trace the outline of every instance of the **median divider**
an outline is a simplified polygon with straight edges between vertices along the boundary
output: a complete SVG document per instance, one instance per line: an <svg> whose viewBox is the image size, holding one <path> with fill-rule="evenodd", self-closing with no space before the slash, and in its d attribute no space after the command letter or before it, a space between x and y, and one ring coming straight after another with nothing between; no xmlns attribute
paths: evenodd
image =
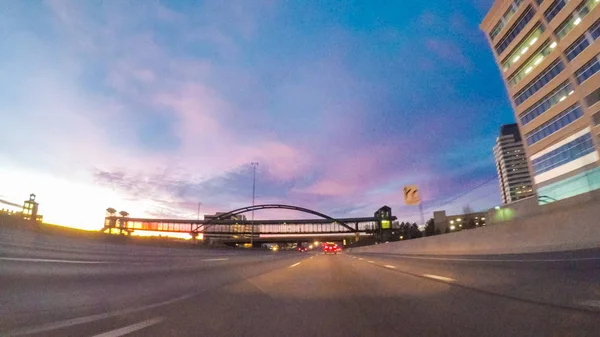
<svg viewBox="0 0 600 337"><path fill-rule="evenodd" d="M521 217L489 226L452 233L404 241L384 243L364 247L352 248L352 252L361 253L407 254L424 255L475 255L498 254L516 254L600 248L600 200L594 192L593 197L589 195L583 196L579 199L573 198L540 207L537 213L527 217Z"/></svg>

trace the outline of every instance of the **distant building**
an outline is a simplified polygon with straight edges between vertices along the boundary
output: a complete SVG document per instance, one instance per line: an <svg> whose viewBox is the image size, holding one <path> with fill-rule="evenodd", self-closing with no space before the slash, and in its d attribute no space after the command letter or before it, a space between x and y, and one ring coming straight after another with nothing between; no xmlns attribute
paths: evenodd
<svg viewBox="0 0 600 337"><path fill-rule="evenodd" d="M600 188L600 42L599 0L568 1L564 0L547 1L537 0L496 0L483 20L480 27L485 33L505 83L519 127L523 135L523 140L537 194L547 199L556 201L592 191Z"/></svg>
<svg viewBox="0 0 600 337"><path fill-rule="evenodd" d="M43 217L40 215L38 215L38 209L39 205L40 204L35 201L36 195L34 194L30 194L30 196L29 200L24 201L24 203L22 213L23 219L25 220L41 222L43 221Z"/></svg>
<svg viewBox="0 0 600 337"><path fill-rule="evenodd" d="M255 226L254 230L252 232L252 226L245 215L241 214L241 215L230 216L225 218L219 219L219 221L225 221L229 223L226 225L222 224L210 225L204 232L205 234L209 234L230 233L234 238L241 237L246 237L251 238L249 233L254 232L255 236L260 233L260 225ZM223 212L217 212L212 215L204 215L204 221L206 222L210 221L227 213ZM235 221L236 223L231 224L232 221Z"/></svg>
<svg viewBox="0 0 600 337"><path fill-rule="evenodd" d="M441 233L459 231L466 229L474 228L484 226L487 224L487 212L475 212L466 214L452 215L447 215L445 211L436 211L434 214L434 227L437 232L438 228Z"/></svg>
<svg viewBox="0 0 600 337"><path fill-rule="evenodd" d="M534 195L532 178L529 169L524 147L521 136L519 131L518 124L503 125L500 129L500 134L496 140L496 144L494 147L494 153L503 203L506 204Z"/></svg>

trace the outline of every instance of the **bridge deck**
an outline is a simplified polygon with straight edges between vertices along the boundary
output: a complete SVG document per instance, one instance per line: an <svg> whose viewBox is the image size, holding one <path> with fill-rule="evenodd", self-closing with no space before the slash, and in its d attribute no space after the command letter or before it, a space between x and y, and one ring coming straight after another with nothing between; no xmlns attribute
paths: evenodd
<svg viewBox="0 0 600 337"><path fill-rule="evenodd" d="M354 231L350 230L339 224L327 219L303 219L281 220L268 220L242 221L229 220L215 221L207 225L205 220L163 219L131 218L106 217L105 228L120 228L132 231L149 231L179 233L191 233L200 225L200 232L206 235L216 234L223 235L248 235L252 233L256 234L346 234L360 232L364 233L376 228L377 219L373 217L349 218L338 219L351 227Z"/></svg>

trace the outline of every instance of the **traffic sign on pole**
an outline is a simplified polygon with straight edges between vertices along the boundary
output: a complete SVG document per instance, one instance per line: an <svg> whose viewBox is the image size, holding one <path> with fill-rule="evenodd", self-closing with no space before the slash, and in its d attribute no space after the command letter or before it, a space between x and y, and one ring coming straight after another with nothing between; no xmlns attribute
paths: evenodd
<svg viewBox="0 0 600 337"><path fill-rule="evenodd" d="M416 185L408 185L403 188L405 204L408 205L419 205L421 202L418 189Z"/></svg>

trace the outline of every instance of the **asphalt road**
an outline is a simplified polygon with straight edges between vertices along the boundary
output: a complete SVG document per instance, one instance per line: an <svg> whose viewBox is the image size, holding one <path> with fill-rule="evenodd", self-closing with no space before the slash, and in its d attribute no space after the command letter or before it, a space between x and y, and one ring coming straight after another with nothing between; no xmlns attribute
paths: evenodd
<svg viewBox="0 0 600 337"><path fill-rule="evenodd" d="M252 252L245 250L197 250L121 245L30 235L0 230L0 336L22 335L43 336L375 336L600 336L600 250L545 254L490 256L392 256L346 252L336 255L288 252Z"/></svg>

